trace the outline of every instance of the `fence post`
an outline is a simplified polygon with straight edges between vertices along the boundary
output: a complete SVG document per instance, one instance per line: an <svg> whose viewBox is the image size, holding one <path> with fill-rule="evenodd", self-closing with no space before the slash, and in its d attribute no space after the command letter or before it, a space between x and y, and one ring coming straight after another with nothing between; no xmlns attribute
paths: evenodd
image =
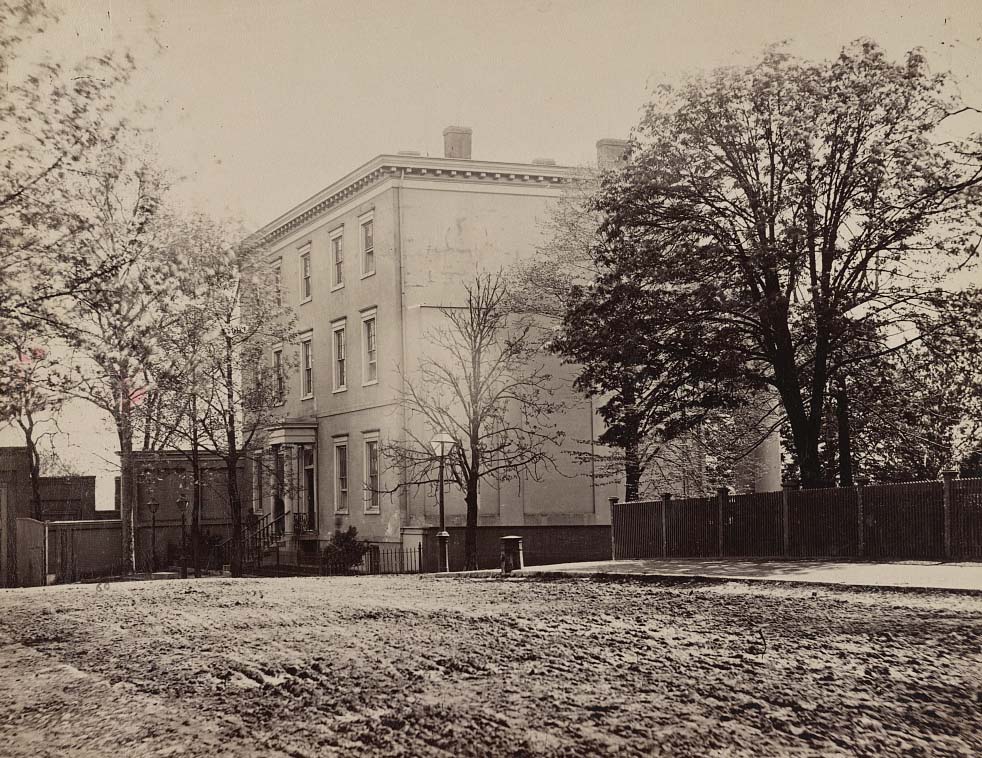
<svg viewBox="0 0 982 758"><path fill-rule="evenodd" d="M608 497L611 526L611 560L618 560L616 545L616 541L614 525L614 505L619 502L619 498L616 496Z"/></svg>
<svg viewBox="0 0 982 758"><path fill-rule="evenodd" d="M952 469L946 469L941 472L943 480L943 543L944 557L947 561L952 558L952 516L954 508L954 480L958 472Z"/></svg>
<svg viewBox="0 0 982 758"><path fill-rule="evenodd" d="M865 510L863 496L864 480L860 479L856 483L857 503L857 518L858 540L858 558L865 558L865 521L864 514Z"/></svg>
<svg viewBox="0 0 982 758"><path fill-rule="evenodd" d="M722 486L717 488L717 521L718 525L717 532L717 547L719 556L723 558L724 552L724 527L723 518L724 510L728 497L728 487Z"/></svg>
<svg viewBox="0 0 982 758"><path fill-rule="evenodd" d="M790 481L786 482L782 482L782 493L783 497L782 504L782 528L783 554L786 558L790 557L790 503L791 493L798 488L799 484L795 481Z"/></svg>
<svg viewBox="0 0 982 758"><path fill-rule="evenodd" d="M667 508L672 496L670 492L662 493L661 508L662 544L663 558L668 558L667 520Z"/></svg>

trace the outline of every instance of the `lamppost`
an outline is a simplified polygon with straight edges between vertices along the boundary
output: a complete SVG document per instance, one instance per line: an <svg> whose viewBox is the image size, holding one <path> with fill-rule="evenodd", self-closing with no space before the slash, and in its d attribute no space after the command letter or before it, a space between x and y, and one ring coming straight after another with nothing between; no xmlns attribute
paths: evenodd
<svg viewBox="0 0 982 758"><path fill-rule="evenodd" d="M186 520L189 503L187 496L182 495L178 498L177 505L181 514L181 578L187 578L188 572L187 548Z"/></svg>
<svg viewBox="0 0 982 758"><path fill-rule="evenodd" d="M440 570L444 572L449 572L449 534L446 530L445 523L445 504L444 481L445 459L448 451L452 449L456 442L453 437L442 431L431 440L432 448L439 457L439 522L440 530L437 536L439 541L441 563Z"/></svg>
<svg viewBox="0 0 982 758"><path fill-rule="evenodd" d="M152 550L151 573L155 573L157 569L156 536L156 517L159 507L159 501L151 500L145 504L151 515L151 546Z"/></svg>

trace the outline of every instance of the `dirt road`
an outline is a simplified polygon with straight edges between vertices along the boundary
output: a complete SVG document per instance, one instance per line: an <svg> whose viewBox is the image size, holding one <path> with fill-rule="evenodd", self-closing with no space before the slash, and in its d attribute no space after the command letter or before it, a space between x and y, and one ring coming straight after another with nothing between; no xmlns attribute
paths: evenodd
<svg viewBox="0 0 982 758"><path fill-rule="evenodd" d="M715 755L982 755L982 598L720 585L661 586L576 580L549 582L366 577L143 582L0 591L0 754L7 756L326 755Z"/></svg>

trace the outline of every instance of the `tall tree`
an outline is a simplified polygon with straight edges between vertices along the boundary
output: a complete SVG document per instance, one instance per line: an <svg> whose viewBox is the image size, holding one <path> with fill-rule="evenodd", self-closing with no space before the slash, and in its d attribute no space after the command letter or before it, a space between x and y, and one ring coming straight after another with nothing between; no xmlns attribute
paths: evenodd
<svg viewBox="0 0 982 758"><path fill-rule="evenodd" d="M33 518L43 520L40 483L42 469L43 441L57 431L56 416L62 405L69 389L70 374L45 345L42 335L26 333L0 333L0 424L6 423L20 428L28 454L31 491L31 505Z"/></svg>
<svg viewBox="0 0 982 758"><path fill-rule="evenodd" d="M169 218L163 211L166 182L151 166L135 162L121 151L106 152L100 170L87 175L79 191L88 220L87 230L80 243L95 261L122 258L126 261L95 288L73 291L60 327L61 335L75 350L76 372L73 394L106 412L114 421L120 456L120 515L122 522L123 555L132 572L136 570L134 535L135 478L131 463L135 443L142 437L139 423L146 417L137 412L154 386L149 367L166 357L160 339L183 305L178 297L181 268L163 254L168 242ZM179 354L169 354L170 360L179 360Z"/></svg>
<svg viewBox="0 0 982 758"><path fill-rule="evenodd" d="M195 216L184 223L170 252L180 262L185 306L166 332L165 339L184 356L180 365L171 365L159 373L159 402L148 410L153 423L166 430L168 438L189 450L196 479L192 526L196 525L200 512L200 485L199 454L206 453L223 461L225 471L225 485L232 526L232 575L242 575L243 505L239 477L246 460L262 466L261 445L265 430L282 415L281 381L269 359L273 346L289 344L295 335L295 314L279 300L275 273L266 263L265 250L226 225ZM292 364L288 355L279 368L283 372Z"/></svg>
<svg viewBox="0 0 982 758"><path fill-rule="evenodd" d="M861 370L867 361L921 339L946 311L953 294L943 286L943 274L972 255L978 247L982 143L978 135L956 140L946 129L955 117L973 115L949 90L947 76L932 74L921 52L913 51L900 64L889 62L875 43L866 40L847 46L835 60L809 64L773 47L754 66L717 69L677 87L660 87L640 123L626 169L605 181L596 207L606 216L602 228L607 244L596 247L597 261L610 282L632 282L659 300L659 310L646 313L649 330L659 336L649 359L653 364L681 365L693 387L708 381L774 388L787 418L792 450L805 487L824 483L820 450L831 378Z"/></svg>
<svg viewBox="0 0 982 758"><path fill-rule="evenodd" d="M457 441L446 460L450 479L464 495L466 506L465 569L477 568L478 491L482 479L508 480L523 476L537 479L545 469L555 465L554 453L564 437L549 418L562 407L551 398L551 377L536 360L536 340L532 339L533 326L510 317L506 289L502 277L484 274L466 286L463 306L440 308L446 324L426 335L432 351L420 359L417 374L408 381L402 400L407 411L407 424L402 441L387 441L382 450L404 477L402 487L435 483L439 461L430 442L435 434L448 434Z"/></svg>
<svg viewBox="0 0 982 758"><path fill-rule="evenodd" d="M22 325L57 318L52 309L70 292L96 292L103 281L126 263L125 250L114 256L93 256L82 241L91 220L77 202L77 180L98 168L103 152L114 145L127 123L116 114L116 96L129 77L134 64L128 56L90 57L69 65L46 59L33 67L12 65L27 39L41 33L56 19L43 1L27 0L20 2L0 2L0 153L3 157L3 170L0 174L0 331L18 332Z"/></svg>

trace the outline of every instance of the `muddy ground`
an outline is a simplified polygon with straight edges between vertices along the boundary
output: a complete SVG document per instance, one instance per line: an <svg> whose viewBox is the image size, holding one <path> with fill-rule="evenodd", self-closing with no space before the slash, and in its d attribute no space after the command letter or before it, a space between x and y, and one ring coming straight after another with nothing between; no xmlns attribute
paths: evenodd
<svg viewBox="0 0 982 758"><path fill-rule="evenodd" d="M982 597L711 584L661 585L570 580L549 582L386 577L142 582L0 591L0 756L70 756L581 755L757 756L762 755L982 755Z"/></svg>

